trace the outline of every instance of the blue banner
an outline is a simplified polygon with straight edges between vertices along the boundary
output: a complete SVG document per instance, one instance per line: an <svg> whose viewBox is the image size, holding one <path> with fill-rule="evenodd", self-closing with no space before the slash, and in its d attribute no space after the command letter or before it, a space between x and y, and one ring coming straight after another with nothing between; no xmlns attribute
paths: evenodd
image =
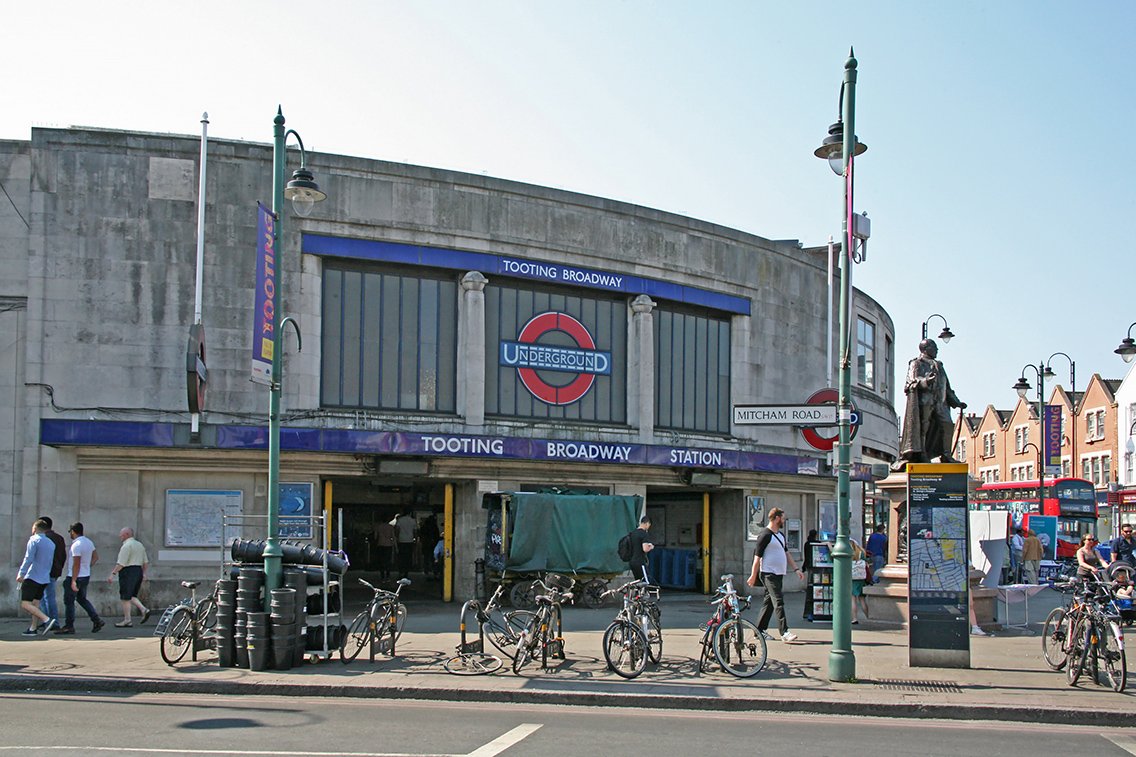
<svg viewBox="0 0 1136 757"><path fill-rule="evenodd" d="M1062 417L1061 406L1057 405L1044 405L1044 414L1043 444L1045 468L1044 475L1049 476L1061 476L1061 463Z"/></svg>
<svg viewBox="0 0 1136 757"><path fill-rule="evenodd" d="M275 312L276 260L274 214L258 202L257 219L256 279L254 298L254 322L252 340L251 381L268 385L273 381L273 357L275 342L276 316Z"/></svg>

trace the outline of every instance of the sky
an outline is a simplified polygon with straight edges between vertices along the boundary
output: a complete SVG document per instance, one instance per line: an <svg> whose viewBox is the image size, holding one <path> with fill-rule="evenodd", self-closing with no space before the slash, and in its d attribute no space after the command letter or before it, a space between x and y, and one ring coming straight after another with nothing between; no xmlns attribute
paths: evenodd
<svg viewBox="0 0 1136 757"><path fill-rule="evenodd" d="M813 152L838 114L840 84L850 47L857 57L856 133L869 150L856 163L855 207L873 220L867 260L854 268L853 283L881 303L895 321L897 370L916 354L924 319L941 314L957 337L939 350L956 392L972 412L1015 406L1014 384L1026 365L1052 364L1058 383L1069 386L1069 356L1076 362L1077 390L1085 389L1092 374L1121 379L1128 367L1113 352L1136 317L1130 286L1134 267L1124 231L1136 218L1136 178L1116 155L1136 125L1135 2L1023 0L931 2L679 2L675 0L452 0L301 2L62 2L7 7L9 72L0 117L0 138L29 139L32 127L83 126L199 135L201 112L209 112L211 137L269 143L277 105L311 150L466 171L610 198L717 223L771 239L795 239L813 247L840 235L841 181Z"/></svg>

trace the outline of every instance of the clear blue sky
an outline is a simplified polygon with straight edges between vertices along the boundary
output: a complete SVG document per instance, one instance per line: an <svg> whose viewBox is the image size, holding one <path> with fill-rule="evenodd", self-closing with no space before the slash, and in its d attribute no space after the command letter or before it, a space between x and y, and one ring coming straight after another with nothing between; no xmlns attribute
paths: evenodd
<svg viewBox="0 0 1136 757"><path fill-rule="evenodd" d="M1063 350L1076 359L1079 390L1093 373L1120 379L1126 367L1112 352L1136 317L1129 229L1136 214L1136 173L1119 154L1130 150L1136 122L1136 2L692 2L632 0L529 1L205 2L21 3L5 10L9 63L0 137L27 139L32 126L78 125L195 134L202 110L210 112L212 136L268 142L277 103L310 149L470 171L613 198L700 218L775 239L795 238L814 246L839 233L841 181L811 154L835 117L843 64L852 45L859 61L856 131L870 149L857 164L857 206L874 220L868 262L855 268L855 282L884 305L895 320L899 366L915 354L923 317L941 312L958 337L940 350L958 394L978 413L988 404L1009 409L1021 367ZM1054 368L1067 385L1068 363L1056 357ZM310 61L288 63L293 52L307 52Z"/></svg>

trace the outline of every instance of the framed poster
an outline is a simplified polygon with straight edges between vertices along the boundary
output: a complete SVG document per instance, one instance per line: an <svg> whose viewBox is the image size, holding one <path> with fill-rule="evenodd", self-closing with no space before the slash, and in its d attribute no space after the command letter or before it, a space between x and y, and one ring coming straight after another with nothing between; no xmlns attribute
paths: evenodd
<svg viewBox="0 0 1136 757"><path fill-rule="evenodd" d="M243 492L239 490L212 490L168 489L166 493L165 520L165 546L176 547L218 547L222 545L223 529L223 516L240 516L243 511Z"/></svg>
<svg viewBox="0 0 1136 757"><path fill-rule="evenodd" d="M745 496L745 532L747 541L756 541L758 534L765 525L765 498L760 496Z"/></svg>
<svg viewBox="0 0 1136 757"><path fill-rule="evenodd" d="M302 539L311 539L313 534L312 523L312 515L313 483L279 483L279 534L281 538Z"/></svg>
<svg viewBox="0 0 1136 757"><path fill-rule="evenodd" d="M818 503L818 538L823 541L834 541L836 537L837 525L837 503L833 500L820 500Z"/></svg>

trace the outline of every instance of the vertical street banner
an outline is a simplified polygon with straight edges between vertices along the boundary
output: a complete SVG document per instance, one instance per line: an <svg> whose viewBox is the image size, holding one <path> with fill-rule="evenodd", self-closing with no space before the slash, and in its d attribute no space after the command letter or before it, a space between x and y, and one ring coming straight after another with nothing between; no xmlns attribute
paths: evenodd
<svg viewBox="0 0 1136 757"><path fill-rule="evenodd" d="M276 285L275 217L271 210L258 202L257 215L257 228L256 267L251 365L251 380L269 386L273 380L273 357L275 341L276 318L274 297Z"/></svg>
<svg viewBox="0 0 1136 757"><path fill-rule="evenodd" d="M1044 405L1043 452L1045 469L1044 473L1048 476L1061 476L1061 468L1062 408L1058 405Z"/></svg>
<svg viewBox="0 0 1136 757"><path fill-rule="evenodd" d="M970 600L968 586L968 466L964 464L909 464L907 468L908 483L909 649L909 664L914 667L970 667L969 634Z"/></svg>

